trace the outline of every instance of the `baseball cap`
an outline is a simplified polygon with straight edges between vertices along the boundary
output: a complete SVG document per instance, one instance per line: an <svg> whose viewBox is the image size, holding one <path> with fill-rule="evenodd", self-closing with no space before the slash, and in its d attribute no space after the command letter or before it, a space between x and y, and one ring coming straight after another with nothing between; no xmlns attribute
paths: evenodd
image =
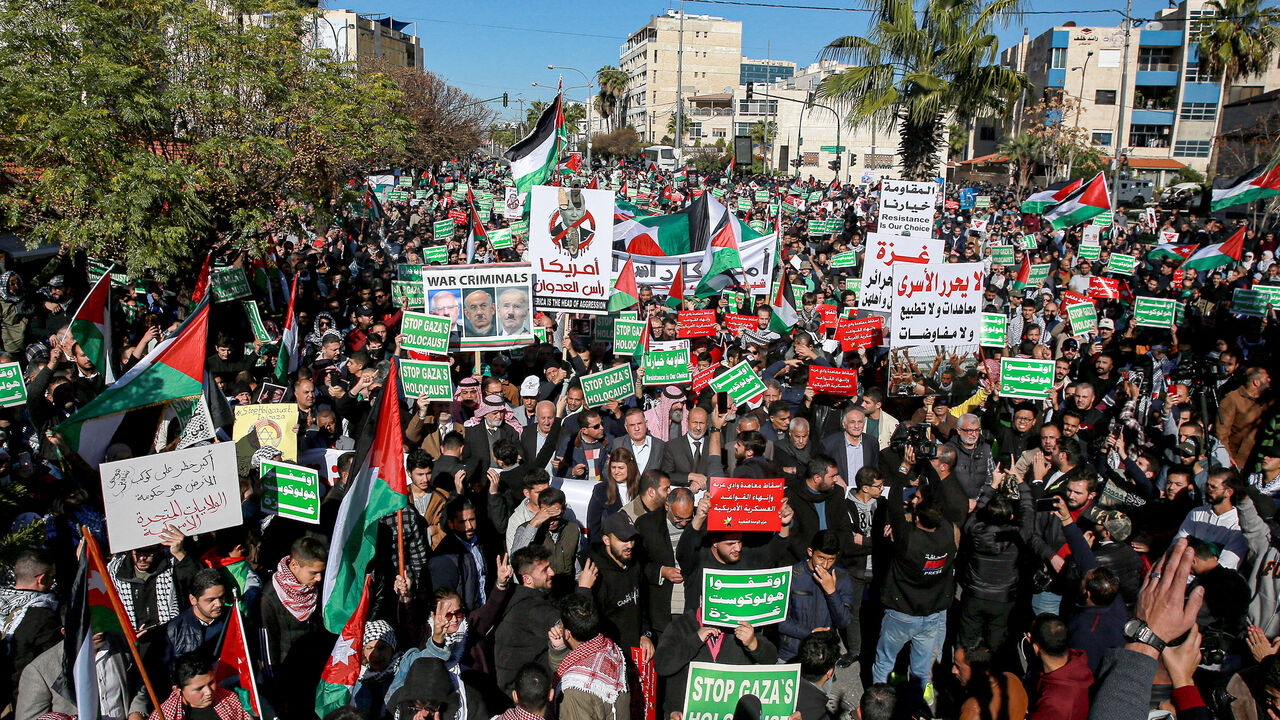
<svg viewBox="0 0 1280 720"><path fill-rule="evenodd" d="M1063 342L1062 347L1062 351L1074 351L1079 349L1079 343L1076 339L1072 338L1068 338Z"/></svg>
<svg viewBox="0 0 1280 720"><path fill-rule="evenodd" d="M65 276L58 274L49 278L46 284L50 287L58 288L65 286Z"/></svg>
<svg viewBox="0 0 1280 720"><path fill-rule="evenodd" d="M520 397L537 397L540 387L540 381L538 377L532 375L525 378L521 384L520 389Z"/></svg>
<svg viewBox="0 0 1280 720"><path fill-rule="evenodd" d="M1105 318L1098 321L1097 325L1099 330L1106 329L1115 330L1115 324L1113 320L1109 318Z"/></svg>
<svg viewBox="0 0 1280 720"><path fill-rule="evenodd" d="M374 310L372 306L366 303L367 304L362 304L356 309L356 314L360 316L370 316L370 317L374 315Z"/></svg>
<svg viewBox="0 0 1280 720"><path fill-rule="evenodd" d="M625 512L619 511L614 513L605 519L601 526L601 531L602 535L612 535L620 541L630 540L639 535L638 531L635 527L628 515Z"/></svg>
<svg viewBox="0 0 1280 720"><path fill-rule="evenodd" d="M1114 541L1123 542L1127 540L1132 533L1132 523L1126 514L1118 510L1100 511L1095 518L1095 524L1107 529Z"/></svg>

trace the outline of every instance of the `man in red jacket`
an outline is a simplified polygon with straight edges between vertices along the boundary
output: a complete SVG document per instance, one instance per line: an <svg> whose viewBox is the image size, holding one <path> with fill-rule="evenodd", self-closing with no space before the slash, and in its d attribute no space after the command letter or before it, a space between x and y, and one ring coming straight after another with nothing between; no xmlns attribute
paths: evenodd
<svg viewBox="0 0 1280 720"><path fill-rule="evenodd" d="M1067 625L1056 615L1044 612L1034 620L1028 637L1040 662L1040 673L1035 683L1028 720L1087 720L1089 713L1089 691L1094 679L1083 651L1069 648L1069 635Z"/></svg>

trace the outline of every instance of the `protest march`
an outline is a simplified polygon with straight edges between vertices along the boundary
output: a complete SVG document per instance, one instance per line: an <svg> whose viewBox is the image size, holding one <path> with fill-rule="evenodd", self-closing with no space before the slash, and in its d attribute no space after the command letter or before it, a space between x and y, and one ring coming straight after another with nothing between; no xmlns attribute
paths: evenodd
<svg viewBox="0 0 1280 720"><path fill-rule="evenodd" d="M1280 711L1280 410L1271 387L1280 292L1275 215L1232 210L1280 193L1278 171L1264 167L1214 195L1213 214L1120 205L1104 173L1019 194L1013 187L889 178L862 185L734 170L665 169L635 158L561 164L559 95L528 135L500 157L478 152L427 168L384 168L349 180L358 197L323 227L286 208L249 251L226 236L165 277L111 258L63 252L35 264L0 257L0 500L6 535L0 614L6 704L15 720L489 720L690 720L1275 718Z"/></svg>

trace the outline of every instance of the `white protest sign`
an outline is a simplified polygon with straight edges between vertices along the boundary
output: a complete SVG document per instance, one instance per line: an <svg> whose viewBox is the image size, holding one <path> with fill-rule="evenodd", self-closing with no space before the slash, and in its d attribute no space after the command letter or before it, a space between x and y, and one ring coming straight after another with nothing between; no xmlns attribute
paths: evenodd
<svg viewBox="0 0 1280 720"><path fill-rule="evenodd" d="M983 288L983 263L940 263L925 265L899 263L894 267L893 302L890 341L891 347L908 347L916 345L952 346L971 345L979 341L982 324Z"/></svg>
<svg viewBox="0 0 1280 720"><path fill-rule="evenodd" d="M881 181L878 233L924 239L932 237L935 203L939 186L934 182L919 182L885 179Z"/></svg>
<svg viewBox="0 0 1280 720"><path fill-rule="evenodd" d="M613 284L611 268L613 229L614 195L611 191L537 185L531 189L531 209L529 231L529 252L535 276L534 301L536 310L554 312L568 311L591 314L607 314L607 307Z"/></svg>
<svg viewBox="0 0 1280 720"><path fill-rule="evenodd" d="M242 519L235 443L226 442L105 463L100 468L110 550L113 554L160 543L160 535L170 524L188 536L241 525Z"/></svg>
<svg viewBox="0 0 1280 720"><path fill-rule="evenodd" d="M888 235L881 233L870 233L867 240L867 247L863 262L862 281L862 290L859 300L861 309L885 313L891 312L893 301L893 267L900 264L925 265L932 263L941 263L945 260L944 239L912 238Z"/></svg>

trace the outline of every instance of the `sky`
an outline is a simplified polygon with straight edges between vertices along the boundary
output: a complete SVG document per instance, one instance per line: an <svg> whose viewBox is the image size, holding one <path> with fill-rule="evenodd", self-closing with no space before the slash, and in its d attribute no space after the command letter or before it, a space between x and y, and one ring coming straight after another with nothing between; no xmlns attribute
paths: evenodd
<svg viewBox="0 0 1280 720"><path fill-rule="evenodd" d="M424 50L424 67L479 98L497 97L508 91L510 98L550 100L555 91L531 86L533 82L554 87L560 71L547 70L547 64L575 67L587 73L618 62L618 47L653 16L680 5L627 1L572 2L561 0L470 0L450 3L401 0L325 0L324 7L373 14L388 14L400 21L414 22ZM863 34L867 27L867 13L749 5L836 6L839 0L730 0L736 4L686 1L685 12L722 17L743 22L743 54L749 57L791 60L802 66L815 61L824 46L838 36ZM1124 0L1072 0L1072 12L1059 12L1061 1L1032 0L1023 19L1000 32L1001 50L1018 41L1025 26L1032 36L1071 20L1082 26L1117 26L1124 12ZM1151 19L1158 10L1169 6L1165 0L1133 0L1134 17ZM565 88L585 84L579 73L563 71ZM584 99L586 88L566 89L567 99ZM501 118L514 118L518 111L514 101L506 112L496 103ZM845 7L862 7L850 2Z"/></svg>

